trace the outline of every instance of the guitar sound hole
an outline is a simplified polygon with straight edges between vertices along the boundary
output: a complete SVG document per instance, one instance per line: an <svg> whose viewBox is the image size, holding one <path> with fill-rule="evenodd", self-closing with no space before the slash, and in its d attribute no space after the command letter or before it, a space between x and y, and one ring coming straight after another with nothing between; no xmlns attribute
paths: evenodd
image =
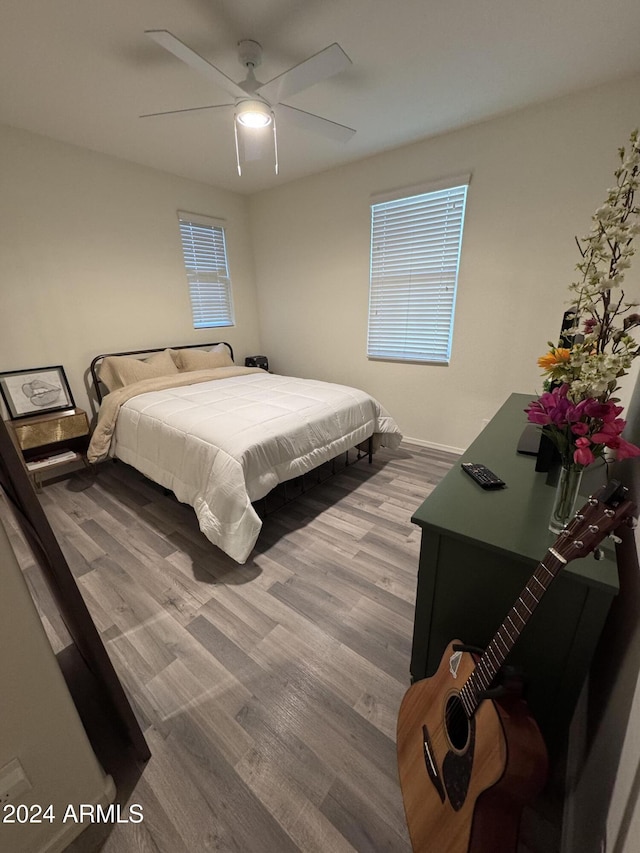
<svg viewBox="0 0 640 853"><path fill-rule="evenodd" d="M451 744L453 748L459 751L463 751L467 744L469 736L469 721L467 717L461 701L458 695L452 695L447 702L445 712L445 721L447 733Z"/></svg>

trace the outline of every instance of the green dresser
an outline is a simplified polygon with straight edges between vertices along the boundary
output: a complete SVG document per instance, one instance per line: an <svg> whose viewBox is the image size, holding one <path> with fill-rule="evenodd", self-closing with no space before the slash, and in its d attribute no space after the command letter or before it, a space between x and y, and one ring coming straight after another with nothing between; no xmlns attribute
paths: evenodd
<svg viewBox="0 0 640 853"><path fill-rule="evenodd" d="M482 648L486 647L555 538L547 529L555 491L546 474L535 472L535 458L515 452L527 419L523 410L533 396L513 393L460 460L485 464L507 483L506 489L485 492L456 463L411 518L422 529L411 668L413 681L434 674L448 641L454 638ZM603 559L597 561L593 555L569 563L551 585L506 662L523 668L527 682L527 698L552 755L557 754L566 740L570 720L612 600L618 591L618 571L612 544L606 540ZM582 490L586 496L605 482L605 467L596 465L585 472Z"/></svg>

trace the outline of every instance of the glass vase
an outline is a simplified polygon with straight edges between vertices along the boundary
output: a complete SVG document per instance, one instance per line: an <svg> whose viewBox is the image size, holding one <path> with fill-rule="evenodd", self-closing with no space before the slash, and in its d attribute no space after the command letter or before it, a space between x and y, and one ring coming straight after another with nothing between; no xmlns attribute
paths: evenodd
<svg viewBox="0 0 640 853"><path fill-rule="evenodd" d="M556 534L560 533L573 517L575 506L584 468L573 464L561 466L559 479L557 484L555 498L549 524L549 530Z"/></svg>

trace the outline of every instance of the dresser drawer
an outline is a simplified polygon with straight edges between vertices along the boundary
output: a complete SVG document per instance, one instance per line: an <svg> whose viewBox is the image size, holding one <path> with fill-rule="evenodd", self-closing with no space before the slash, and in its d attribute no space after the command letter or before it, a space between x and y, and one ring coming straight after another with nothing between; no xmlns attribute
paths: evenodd
<svg viewBox="0 0 640 853"><path fill-rule="evenodd" d="M89 427L86 413L82 410L73 412L61 414L57 413L39 418L31 418L27 421L13 424L13 430L20 448L24 450L35 448L87 435L89 431Z"/></svg>

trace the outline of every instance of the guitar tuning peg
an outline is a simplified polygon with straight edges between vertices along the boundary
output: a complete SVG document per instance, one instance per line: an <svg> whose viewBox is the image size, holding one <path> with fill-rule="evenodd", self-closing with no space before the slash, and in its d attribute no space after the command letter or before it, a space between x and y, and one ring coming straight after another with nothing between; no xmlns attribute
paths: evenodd
<svg viewBox="0 0 640 853"><path fill-rule="evenodd" d="M626 525L630 528L634 530L637 528L638 524L638 520L631 516L626 519Z"/></svg>
<svg viewBox="0 0 640 853"><path fill-rule="evenodd" d="M603 560L605 555L603 550L599 547L594 550L593 555L595 560Z"/></svg>
<svg viewBox="0 0 640 853"><path fill-rule="evenodd" d="M609 533L609 538L616 544L620 544L622 541L622 539L613 533L611 533L610 535Z"/></svg>

